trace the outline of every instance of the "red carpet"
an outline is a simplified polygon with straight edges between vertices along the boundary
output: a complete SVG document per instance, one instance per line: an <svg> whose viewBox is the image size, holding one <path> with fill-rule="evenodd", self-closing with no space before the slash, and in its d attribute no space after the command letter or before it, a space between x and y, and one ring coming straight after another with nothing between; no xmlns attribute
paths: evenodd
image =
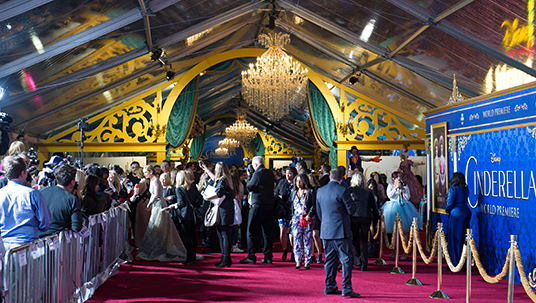
<svg viewBox="0 0 536 303"><path fill-rule="evenodd" d="M357 299L350 299L335 295L324 295L324 274L323 265L313 264L311 270L298 270L294 268L294 263L281 261L281 252L275 252L275 265L242 265L237 262L247 254L233 254L233 264L231 268L218 269L212 265L220 260L220 254L205 254L205 259L192 266L182 266L176 263L169 263L137 261L121 266L118 274L103 284L87 302L343 302L347 300L358 300L362 302L429 302L435 300L428 297L437 289L437 264L426 265L419 259L417 273L417 278L425 285L421 286L409 286L404 283L411 278L411 261L401 261L400 266L407 274L389 274L395 261L387 258L388 266L375 266L370 264L376 259L369 260L369 271L365 272L354 270L352 279L354 291L360 293L361 297ZM472 290L472 302L507 302L507 281L504 280L497 284L487 284L480 276L477 270L473 267ZM454 274L443 268L443 291L452 298L449 302L465 302L466 275L461 273ZM514 302L531 302L521 286L514 285ZM341 273L336 279L341 290ZM262 254L257 254L258 260L262 258ZM385 258L390 253L386 251Z"/></svg>

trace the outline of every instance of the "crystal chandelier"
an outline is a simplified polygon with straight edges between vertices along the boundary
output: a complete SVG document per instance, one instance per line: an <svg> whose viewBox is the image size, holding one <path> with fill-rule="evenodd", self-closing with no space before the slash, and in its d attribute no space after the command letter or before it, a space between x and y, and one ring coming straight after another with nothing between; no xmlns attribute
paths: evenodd
<svg viewBox="0 0 536 303"><path fill-rule="evenodd" d="M220 148L227 149L227 150L232 152L233 151L238 147L239 147L239 141L235 140L236 139L228 138L227 137L222 140L219 141L218 144Z"/></svg>
<svg viewBox="0 0 536 303"><path fill-rule="evenodd" d="M258 57L255 65L250 64L248 70L242 72L242 79L243 95L248 104L252 106L270 119L276 121L289 113L291 107L295 107L304 100L306 95L308 82L308 70L300 65L301 64L283 51L282 47L290 42L290 36L287 34L278 33L276 34L264 34L259 36L259 42L269 49L260 57Z"/></svg>
<svg viewBox="0 0 536 303"><path fill-rule="evenodd" d="M218 148L215 150L215 154L219 156L223 156L228 154L228 150L225 148Z"/></svg>
<svg viewBox="0 0 536 303"><path fill-rule="evenodd" d="M246 120L246 110L243 108L237 108L237 119L234 124L229 127L227 127L225 133L228 138L238 141L243 144L248 144L256 136L257 132L257 128L249 124Z"/></svg>

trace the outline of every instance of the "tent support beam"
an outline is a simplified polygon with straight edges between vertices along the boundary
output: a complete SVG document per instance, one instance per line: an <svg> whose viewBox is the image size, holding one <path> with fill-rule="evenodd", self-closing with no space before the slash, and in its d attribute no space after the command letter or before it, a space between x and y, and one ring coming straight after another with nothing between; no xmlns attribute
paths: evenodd
<svg viewBox="0 0 536 303"><path fill-rule="evenodd" d="M11 18L19 15L36 8L53 1L54 0L14 0L7 2L0 5L0 22L7 20Z"/></svg>
<svg viewBox="0 0 536 303"><path fill-rule="evenodd" d="M524 64L496 50L460 31L444 23L437 23L435 25L438 29L451 36L500 61L504 63L520 70L536 78L536 70L527 66ZM410 4L400 0L386 0L390 3L424 21L431 19L429 15L420 8L415 5Z"/></svg>
<svg viewBox="0 0 536 303"><path fill-rule="evenodd" d="M93 27L45 47L42 51L32 53L12 61L2 66L0 73L0 79L26 68L63 53L91 41L99 38L116 30L120 29L143 18L138 7L123 14L97 25ZM176 3L182 0L168 0L161 1L154 6L156 7L151 6L154 12L159 10L154 8L163 9ZM155 2L154 0L151 4Z"/></svg>

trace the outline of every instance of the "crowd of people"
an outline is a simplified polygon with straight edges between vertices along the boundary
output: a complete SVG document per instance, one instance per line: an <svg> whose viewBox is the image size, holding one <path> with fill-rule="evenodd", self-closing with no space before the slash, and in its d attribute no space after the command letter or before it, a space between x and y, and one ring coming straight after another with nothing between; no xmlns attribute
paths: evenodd
<svg viewBox="0 0 536 303"><path fill-rule="evenodd" d="M387 233L392 232L395 216L399 212L404 232L409 232L412 220L416 217L421 228L422 224L412 194L423 190L416 176L405 173L403 169L392 174L392 182L387 183L387 175L377 172L371 173L368 179L364 177L360 159L353 147L350 167L341 166L334 168L324 164L317 173L308 169L306 161L301 160L281 169L267 169L261 157L254 157L249 165L228 167L224 162L201 161L175 166L175 162L165 160L158 165L141 167L138 162L132 162L128 174L118 164L105 167L90 163L80 169L56 154L45 163L42 172L30 160L22 142L14 142L1 164L4 174L0 181L0 232L3 243L1 252L68 229L77 232L81 230L87 217L104 211L120 203L129 202L130 241L138 250L135 258L143 260L175 261L185 265L192 265L202 257L200 253L221 252L221 258L215 267L232 267L231 253L242 253L247 247L247 255L240 264L253 264L257 263L257 253L263 252L262 264L272 264L274 260L273 249L274 223L278 221L283 261L292 261L297 269L310 269L311 264L325 262L326 278L325 294L356 296L351 287L351 269L358 268L365 272L368 266L370 229L371 224L376 225L383 209ZM219 225L208 227L203 224L204 216L213 207L218 207ZM342 264L343 291L337 290L334 279L339 259ZM404 152L401 166L412 165ZM198 251L197 238L202 240L203 251Z"/></svg>

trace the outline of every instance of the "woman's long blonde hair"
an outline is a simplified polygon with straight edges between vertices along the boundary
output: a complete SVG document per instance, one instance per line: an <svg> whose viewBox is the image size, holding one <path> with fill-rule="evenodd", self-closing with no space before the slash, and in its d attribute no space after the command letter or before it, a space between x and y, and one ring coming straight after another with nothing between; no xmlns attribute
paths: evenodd
<svg viewBox="0 0 536 303"><path fill-rule="evenodd" d="M189 190L191 186L192 183L184 170L182 170L177 173L175 185L178 189L178 187L182 187L186 190Z"/></svg>
<svg viewBox="0 0 536 303"><path fill-rule="evenodd" d="M215 167L215 179L218 180L224 177L229 187L234 190L233 182L228 168L226 164L225 163L220 161L219 163L218 161Z"/></svg>

